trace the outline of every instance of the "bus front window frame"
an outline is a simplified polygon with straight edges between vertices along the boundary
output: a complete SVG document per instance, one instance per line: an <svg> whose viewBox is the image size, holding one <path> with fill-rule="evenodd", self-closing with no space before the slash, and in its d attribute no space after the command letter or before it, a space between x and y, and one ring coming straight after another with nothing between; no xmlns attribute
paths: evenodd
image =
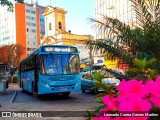
<svg viewBox="0 0 160 120"><path fill-rule="evenodd" d="M79 64L80 65L79 55L75 54L57 54L59 55L55 54L45 54L41 55L41 74L48 75L59 75L74 74L79 74L80 72ZM50 68L50 71L46 71L47 69L49 70ZM56 64L53 62L56 61ZM46 66L49 65L51 66Z"/></svg>

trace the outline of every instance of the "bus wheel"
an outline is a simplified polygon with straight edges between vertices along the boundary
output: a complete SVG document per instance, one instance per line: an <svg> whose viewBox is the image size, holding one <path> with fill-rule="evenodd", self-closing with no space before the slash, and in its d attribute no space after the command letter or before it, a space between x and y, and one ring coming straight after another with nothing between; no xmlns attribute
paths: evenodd
<svg viewBox="0 0 160 120"><path fill-rule="evenodd" d="M64 97L68 97L70 94L70 92L63 92L62 95Z"/></svg>
<svg viewBox="0 0 160 120"><path fill-rule="evenodd" d="M81 89L82 93L85 93L85 90L83 86L81 84Z"/></svg>
<svg viewBox="0 0 160 120"><path fill-rule="evenodd" d="M32 84L32 93L33 97L37 98L38 96L38 92L37 94L35 86L36 85Z"/></svg>

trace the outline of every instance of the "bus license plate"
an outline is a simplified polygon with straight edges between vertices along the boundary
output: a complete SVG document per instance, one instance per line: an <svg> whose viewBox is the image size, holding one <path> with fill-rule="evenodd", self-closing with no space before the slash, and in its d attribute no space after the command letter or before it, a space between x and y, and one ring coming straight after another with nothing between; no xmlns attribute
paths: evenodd
<svg viewBox="0 0 160 120"><path fill-rule="evenodd" d="M60 88L60 90L67 90L67 88Z"/></svg>

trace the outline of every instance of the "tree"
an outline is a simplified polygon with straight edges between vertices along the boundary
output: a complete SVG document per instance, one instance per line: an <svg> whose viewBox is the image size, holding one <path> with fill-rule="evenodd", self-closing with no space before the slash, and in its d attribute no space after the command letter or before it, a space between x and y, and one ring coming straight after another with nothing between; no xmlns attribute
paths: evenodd
<svg viewBox="0 0 160 120"><path fill-rule="evenodd" d="M18 62L20 61L20 57L23 53L23 49L25 49L20 45L7 45L5 46L0 48L0 63L6 63L8 68L10 68L12 72L11 73L11 81L13 80L13 76L14 76L16 69L17 71ZM0 0L0 5L3 6L8 6L8 10L12 10L11 11L13 10L13 5L11 1L9 0ZM18 3L23 3L24 5L24 0L13 0L16 1ZM11 69L12 64L13 66Z"/></svg>
<svg viewBox="0 0 160 120"><path fill-rule="evenodd" d="M133 78L131 79L143 80L144 84L146 80L156 80L156 79L160 73L160 71L159 71L152 69L151 68L153 64L153 63L157 61L155 58L150 59L147 61L145 57L143 60L135 58L134 61L134 63L136 67L134 68L132 68L127 71L127 75L126 77L130 79Z"/></svg>
<svg viewBox="0 0 160 120"><path fill-rule="evenodd" d="M4 63L8 66L6 67L11 70L11 82L13 82L13 78L16 70L17 70L18 66L18 64L22 55L24 54L24 49L25 51L24 47L20 46L22 45L16 44L12 44L14 45L8 45L1 47L0 48L0 63Z"/></svg>
<svg viewBox="0 0 160 120"><path fill-rule="evenodd" d="M107 55L107 58L110 59L118 58L123 59L124 62L129 64L132 68L133 64L133 59L138 55L140 55L137 53L145 53L148 59L155 57L157 60L159 68L160 70L160 46L159 48L160 42L160 0L131 0L136 17L137 20L137 24L135 24L134 28L124 23L117 19L111 18L107 16L103 16L103 21L101 21L91 18L90 20L95 23L101 32L101 34L105 34L107 37L103 39L99 39L95 41L88 41L87 43L88 45L92 45L95 52L97 50L103 52L101 53ZM130 48L127 51L126 48Z"/></svg>
<svg viewBox="0 0 160 120"><path fill-rule="evenodd" d="M13 6L13 5L11 1L9 0L0 0L0 5L4 6L8 6L8 10L11 10L12 12ZM24 5L24 0L13 0L16 1L18 3L23 3Z"/></svg>
<svg viewBox="0 0 160 120"><path fill-rule="evenodd" d="M0 0L0 4L3 6L8 5L6 6L11 6L12 4L13 3L9 0ZM13 0L19 3L24 3L24 0Z"/></svg>

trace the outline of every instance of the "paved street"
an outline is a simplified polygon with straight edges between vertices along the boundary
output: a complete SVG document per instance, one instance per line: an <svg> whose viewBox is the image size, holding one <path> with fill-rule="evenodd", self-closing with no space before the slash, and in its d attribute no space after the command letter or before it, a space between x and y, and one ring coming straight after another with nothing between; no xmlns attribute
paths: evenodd
<svg viewBox="0 0 160 120"><path fill-rule="evenodd" d="M38 98L34 98L31 94L26 92L22 92L20 88L17 85L13 84L11 85L7 91L8 92L4 95L0 95L0 102L2 106L1 108L0 106L0 111L65 111L86 111L87 109L94 110L95 107L99 105L98 104L95 99L93 94L89 92L86 93L76 92L71 93L69 97L67 98L63 98L62 96L58 95L48 94L50 95L43 95ZM51 119L56 120L71 120L73 119L78 120L82 120L85 118L81 117L73 118L68 117L64 118L60 117L57 115L58 116ZM14 89L16 89L17 93L14 100L13 100L11 104L12 95L14 95ZM48 119L46 118L41 118L44 119Z"/></svg>

